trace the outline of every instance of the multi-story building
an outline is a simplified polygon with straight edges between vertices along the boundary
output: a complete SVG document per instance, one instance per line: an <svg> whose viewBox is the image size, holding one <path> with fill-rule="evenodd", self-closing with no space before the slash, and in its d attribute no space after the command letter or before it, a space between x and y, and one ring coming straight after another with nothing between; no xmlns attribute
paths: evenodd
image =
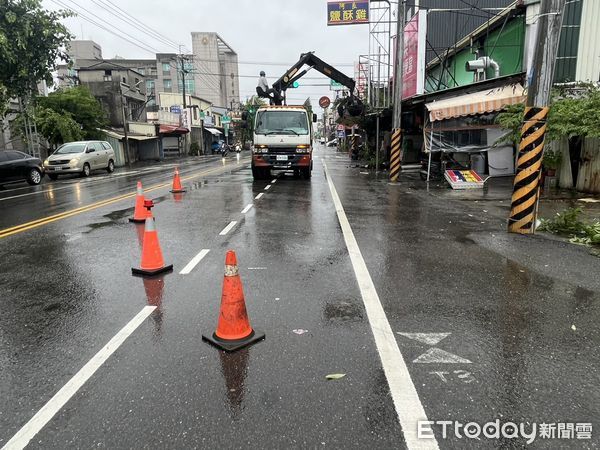
<svg viewBox="0 0 600 450"><path fill-rule="evenodd" d="M145 76L137 70L118 64L109 60L87 61L78 67L74 76L68 77L68 82L77 85L83 85L88 87L93 95L100 101L112 127L124 128L123 115L126 121L136 121L145 117L146 97L146 83ZM63 66L59 68L59 73L63 73L67 69Z"/></svg>
<svg viewBox="0 0 600 450"><path fill-rule="evenodd" d="M66 53L74 60L80 59L84 59L95 60L102 59L102 50L100 45L95 42L91 40L73 40L68 43L66 50Z"/></svg>
<svg viewBox="0 0 600 450"><path fill-rule="evenodd" d="M156 94L162 92L183 93L185 80L185 93L203 98L215 105L230 108L239 103L239 78L237 53L216 33L192 32L193 54L181 55L174 53L157 53L155 59L128 59L122 58L102 59L102 48L93 41L70 41L69 54L75 63L70 67L64 65L59 68L59 86L71 86L76 83L78 70L89 66L100 60L113 63L132 69L145 76L149 110L156 110Z"/></svg>
<svg viewBox="0 0 600 450"><path fill-rule="evenodd" d="M192 44L195 87L195 93L201 97L207 99L214 105L230 108L239 101L239 78L237 53L216 33L208 32L192 32Z"/></svg>

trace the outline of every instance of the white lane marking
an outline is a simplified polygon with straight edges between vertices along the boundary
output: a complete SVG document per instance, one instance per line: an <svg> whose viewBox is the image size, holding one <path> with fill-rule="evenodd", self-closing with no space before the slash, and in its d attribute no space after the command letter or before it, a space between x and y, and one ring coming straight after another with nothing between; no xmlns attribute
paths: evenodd
<svg viewBox="0 0 600 450"><path fill-rule="evenodd" d="M237 221L232 221L218 234L222 236L223 236L229 233L233 227L237 224Z"/></svg>
<svg viewBox="0 0 600 450"><path fill-rule="evenodd" d="M258 194L255 198L257 200L259 200L262 196L263 198L264 193L262 193Z"/></svg>
<svg viewBox="0 0 600 450"><path fill-rule="evenodd" d="M265 190L269 190L271 186L272 185L268 185L263 189Z"/></svg>
<svg viewBox="0 0 600 450"><path fill-rule="evenodd" d="M455 363L469 364L473 363L469 360L435 347L433 347L426 352L415 359L412 363L444 363L448 364Z"/></svg>
<svg viewBox="0 0 600 450"><path fill-rule="evenodd" d="M337 214L361 294L367 315L387 380L398 417L408 449L438 449L437 439L419 439L417 433L419 420L428 421L427 417L418 395L404 359L401 353L371 277L344 210L326 165L324 164L326 176Z"/></svg>
<svg viewBox="0 0 600 450"><path fill-rule="evenodd" d="M156 308L156 306L146 306L126 325L84 366L27 422L5 445L1 450L13 450L25 448L31 440L77 392L138 327Z"/></svg>
<svg viewBox="0 0 600 450"><path fill-rule="evenodd" d="M266 267L249 267L248 270L265 270L268 268Z"/></svg>
<svg viewBox="0 0 600 450"><path fill-rule="evenodd" d="M275 180L272 180L271 184L275 184L277 180L278 179L273 179Z"/></svg>
<svg viewBox="0 0 600 450"><path fill-rule="evenodd" d="M253 206L253 204L248 204L241 212L242 214L246 214Z"/></svg>
<svg viewBox="0 0 600 450"><path fill-rule="evenodd" d="M415 333L397 332L397 334L401 335L410 339L418 341L425 344L431 345L435 345L439 343L439 342L447 337L451 334L450 332L440 333Z"/></svg>
<svg viewBox="0 0 600 450"><path fill-rule="evenodd" d="M202 259L208 254L210 250L208 249L202 249L180 272L180 274L189 274Z"/></svg>

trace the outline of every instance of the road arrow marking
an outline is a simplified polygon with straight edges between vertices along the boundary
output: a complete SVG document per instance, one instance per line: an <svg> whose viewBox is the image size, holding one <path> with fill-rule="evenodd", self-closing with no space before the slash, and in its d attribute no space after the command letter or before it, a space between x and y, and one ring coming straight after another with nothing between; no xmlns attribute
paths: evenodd
<svg viewBox="0 0 600 450"><path fill-rule="evenodd" d="M442 340L449 336L452 333L409 333L397 332L397 334L401 335L410 339L415 340L428 345L432 345L432 346L437 344Z"/></svg>
<svg viewBox="0 0 600 450"><path fill-rule="evenodd" d="M454 354L450 353L438 348L433 347L423 354L414 360L413 363L443 363L454 364L458 363L471 364L471 361Z"/></svg>

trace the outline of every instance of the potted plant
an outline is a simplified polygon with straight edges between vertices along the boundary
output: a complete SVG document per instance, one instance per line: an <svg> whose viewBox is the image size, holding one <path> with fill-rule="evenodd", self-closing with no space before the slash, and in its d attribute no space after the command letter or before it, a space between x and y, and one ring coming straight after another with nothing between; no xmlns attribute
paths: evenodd
<svg viewBox="0 0 600 450"><path fill-rule="evenodd" d="M543 158L542 162L546 172L546 176L550 177L554 177L556 175L556 171L560 165L562 156L560 151L554 149L546 148L544 152Z"/></svg>

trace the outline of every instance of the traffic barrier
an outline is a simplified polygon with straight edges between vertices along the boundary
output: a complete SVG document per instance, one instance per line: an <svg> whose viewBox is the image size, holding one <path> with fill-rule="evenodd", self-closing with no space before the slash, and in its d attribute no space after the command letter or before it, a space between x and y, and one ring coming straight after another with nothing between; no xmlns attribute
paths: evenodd
<svg viewBox="0 0 600 450"><path fill-rule="evenodd" d="M238 269L235 251L229 250L226 255L224 279L219 317L216 331L211 335L202 334L202 339L206 341L220 349L231 352L245 347L265 338L265 333L253 329L250 325L247 313L241 280Z"/></svg>
<svg viewBox="0 0 600 450"><path fill-rule="evenodd" d="M173 271L173 265L165 265L159 242L154 220L152 217L148 217L145 222L145 226L142 250L142 255L140 268L132 268L132 275L153 276L162 273ZM145 200L144 205L149 211L154 205L152 200Z"/></svg>
<svg viewBox="0 0 600 450"><path fill-rule="evenodd" d="M169 192L176 193L182 193L187 191L182 187L179 172L177 167L174 174L172 190Z"/></svg>
<svg viewBox="0 0 600 450"><path fill-rule="evenodd" d="M143 190L141 181L137 181L137 189L135 207L134 214L133 218L129 218L129 222L140 223L144 223L148 217L152 217L150 209L145 208L144 205L145 198L143 194Z"/></svg>
<svg viewBox="0 0 600 450"><path fill-rule="evenodd" d="M539 189L546 128L546 123L549 107L526 107L522 126L516 174L514 181L513 193L511 201L511 209L508 224L508 231L513 233L526 234L532 234L535 230L535 220L537 204L539 196Z"/></svg>
<svg viewBox="0 0 600 450"><path fill-rule="evenodd" d="M390 170L390 181L394 182L398 182L399 175L401 168L401 128L393 129L391 140Z"/></svg>

